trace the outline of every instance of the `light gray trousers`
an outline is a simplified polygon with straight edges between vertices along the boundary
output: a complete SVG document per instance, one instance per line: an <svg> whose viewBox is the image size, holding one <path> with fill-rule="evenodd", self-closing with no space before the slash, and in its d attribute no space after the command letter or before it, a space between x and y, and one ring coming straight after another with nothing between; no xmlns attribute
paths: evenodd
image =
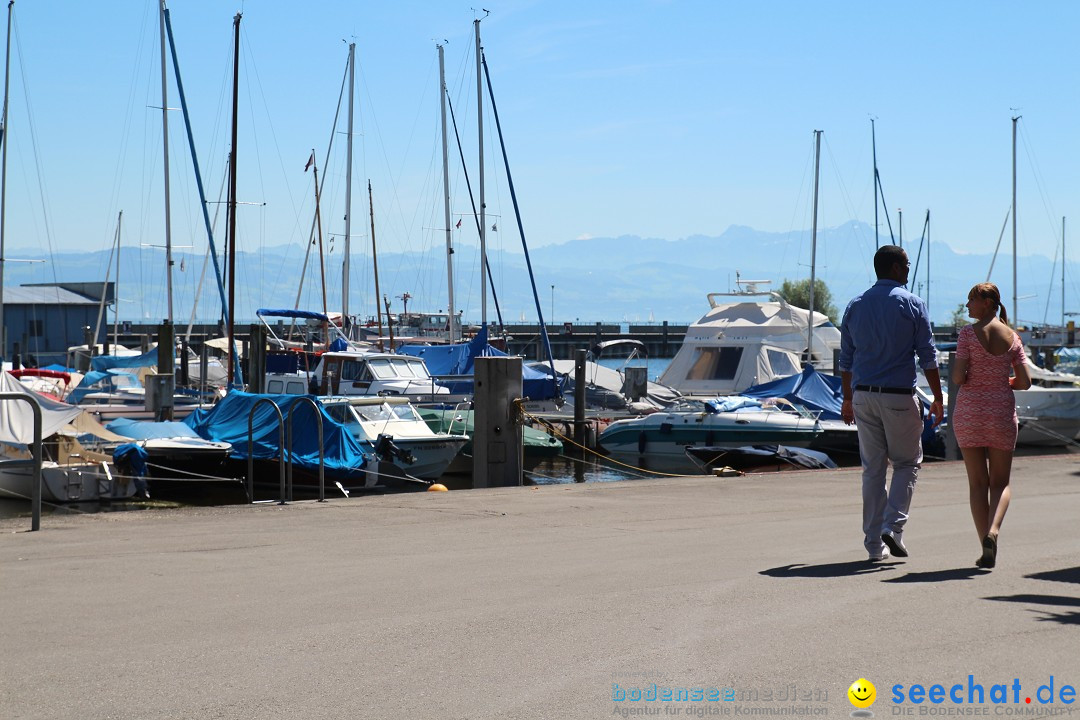
<svg viewBox="0 0 1080 720"><path fill-rule="evenodd" d="M869 553L876 554L882 550L881 534L887 530L901 533L907 520L913 493L922 459L921 435L923 424L917 399L909 395L880 393L856 390L853 399L863 473L862 477L864 545ZM887 467L890 461L893 467L892 483L886 488Z"/></svg>

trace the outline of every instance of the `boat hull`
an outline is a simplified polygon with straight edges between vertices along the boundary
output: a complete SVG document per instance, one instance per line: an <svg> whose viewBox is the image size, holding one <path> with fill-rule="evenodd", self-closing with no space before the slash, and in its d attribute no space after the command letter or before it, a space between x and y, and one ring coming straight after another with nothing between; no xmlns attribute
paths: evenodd
<svg viewBox="0 0 1080 720"><path fill-rule="evenodd" d="M83 463L67 465L45 462L42 468L42 501L53 503L86 502L127 499L135 494L135 484L130 478L118 476L110 467L107 471L103 463ZM33 494L33 473L29 467L0 467L0 497L30 500Z"/></svg>
<svg viewBox="0 0 1080 720"><path fill-rule="evenodd" d="M647 417L616 421L600 435L599 444L612 455L665 458L685 460L687 446L701 445L733 448L750 445L782 445L807 448L820 431L814 419L791 416L779 412L706 414L656 413Z"/></svg>

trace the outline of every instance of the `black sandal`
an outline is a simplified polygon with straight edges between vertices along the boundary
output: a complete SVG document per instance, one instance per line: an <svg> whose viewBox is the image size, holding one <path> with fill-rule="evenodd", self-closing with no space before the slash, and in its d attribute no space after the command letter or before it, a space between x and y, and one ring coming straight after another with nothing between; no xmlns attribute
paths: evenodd
<svg viewBox="0 0 1080 720"><path fill-rule="evenodd" d="M987 569L994 568L996 564L997 544L997 540L996 536L988 534L982 540L983 554L976 560L976 566L980 568Z"/></svg>

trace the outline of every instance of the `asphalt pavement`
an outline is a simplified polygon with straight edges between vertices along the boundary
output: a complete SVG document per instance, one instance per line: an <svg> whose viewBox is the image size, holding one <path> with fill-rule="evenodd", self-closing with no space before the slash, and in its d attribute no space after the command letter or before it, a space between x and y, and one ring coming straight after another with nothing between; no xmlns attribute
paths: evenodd
<svg viewBox="0 0 1080 720"><path fill-rule="evenodd" d="M905 539L912 554L908 559L871 565L862 549L859 469L425 493L274 505L166 509L43 518L41 532L29 532L30 518L0 519L0 718L26 718L534 718L770 716L848 716L856 709L846 691L859 678L875 685L874 716L1080 714L1080 636L1080 455L1017 458L1013 502L1002 531L998 567L989 573L973 567L980 548L970 517L962 463L931 463L922 470Z"/></svg>

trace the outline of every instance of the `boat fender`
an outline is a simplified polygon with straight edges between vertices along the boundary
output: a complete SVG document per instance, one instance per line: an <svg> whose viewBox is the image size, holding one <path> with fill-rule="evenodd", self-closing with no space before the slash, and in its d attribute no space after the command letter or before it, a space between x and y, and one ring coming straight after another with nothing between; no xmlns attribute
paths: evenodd
<svg viewBox="0 0 1080 720"><path fill-rule="evenodd" d="M638 450L639 454L644 454L647 440L645 431L640 431L638 437Z"/></svg>

